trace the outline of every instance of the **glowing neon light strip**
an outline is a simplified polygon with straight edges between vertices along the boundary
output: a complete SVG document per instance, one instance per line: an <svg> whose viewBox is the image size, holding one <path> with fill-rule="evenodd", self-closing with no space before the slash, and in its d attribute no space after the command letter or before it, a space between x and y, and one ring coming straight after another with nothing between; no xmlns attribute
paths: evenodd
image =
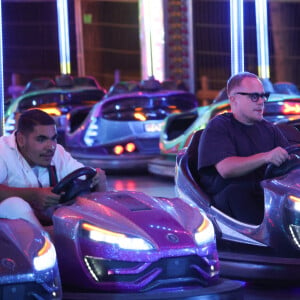
<svg viewBox="0 0 300 300"><path fill-rule="evenodd" d="M140 34L141 55L142 73L142 79L146 79L150 76L154 76L157 80L161 81L165 80L165 61L164 56L165 38L164 25L163 4L163 0L140 0L139 3Z"/></svg>
<svg viewBox="0 0 300 300"><path fill-rule="evenodd" d="M0 111L1 115L0 114L1 119L0 130L0 135L2 136L4 132L4 101L5 103L4 95L4 91L3 72L3 47L2 28L2 4L1 6L2 1L0 1L0 81L1 103Z"/></svg>
<svg viewBox="0 0 300 300"><path fill-rule="evenodd" d="M60 64L61 74L70 74L71 72L70 51L69 32L68 21L68 4L67 0L57 0L58 23L58 32L59 42L60 60Z"/></svg>
<svg viewBox="0 0 300 300"><path fill-rule="evenodd" d="M267 7L267 0L255 0L256 19L256 23L257 45L258 68L258 74L261 79L270 78L269 54L268 28Z"/></svg>
<svg viewBox="0 0 300 300"><path fill-rule="evenodd" d="M231 40L231 75L244 71L244 27L243 0L230 0L230 18Z"/></svg>

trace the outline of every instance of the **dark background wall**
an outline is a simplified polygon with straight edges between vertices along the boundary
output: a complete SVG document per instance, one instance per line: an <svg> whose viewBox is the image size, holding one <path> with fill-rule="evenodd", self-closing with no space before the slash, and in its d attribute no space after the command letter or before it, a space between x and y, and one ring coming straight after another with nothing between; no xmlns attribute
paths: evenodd
<svg viewBox="0 0 300 300"><path fill-rule="evenodd" d="M114 82L114 72L119 69L122 80L139 80L141 75L139 36L139 24L138 1L118 1L82 0L83 33L86 74L95 76L102 85L107 88ZM7 88L11 83L12 74L17 74L21 85L36 77L43 76L54 76L60 73L58 42L56 0L50 0L40 1L36 0L3 0L2 5L4 49L4 83ZM202 77L207 76L210 89L219 90L225 86L226 80L230 75L230 31L229 0L193 0L193 8L195 57L194 61L195 71L195 85L197 90L202 88ZM300 12L300 1L282 1L268 0L269 15L270 67L272 81L291 81L300 86L299 68L300 62L298 35L300 28L299 18ZM245 31L245 69L257 73L257 61L255 15L255 0L244 0ZM69 0L69 12L71 55L71 67L73 76L77 74L77 63L74 4L74 0Z"/></svg>
<svg viewBox="0 0 300 300"><path fill-rule="evenodd" d="M57 17L56 5L56 1L34 2L16 2L4 1L2 4L3 30L4 77L4 82L6 87L10 85L12 74L18 74L22 85L33 78L43 76L55 76L60 72L58 42ZM71 4L70 11L70 34L71 46L72 68L76 71L76 56L74 26L74 11Z"/></svg>
<svg viewBox="0 0 300 300"><path fill-rule="evenodd" d="M98 79L100 83L107 87L113 83L115 70L119 70L122 80L131 80L140 79L140 62L139 29L139 21L138 2L95 1L91 1L87 0L82 2L82 15L91 17L91 22L83 22L83 32L84 46L86 70L87 74L94 76Z"/></svg>

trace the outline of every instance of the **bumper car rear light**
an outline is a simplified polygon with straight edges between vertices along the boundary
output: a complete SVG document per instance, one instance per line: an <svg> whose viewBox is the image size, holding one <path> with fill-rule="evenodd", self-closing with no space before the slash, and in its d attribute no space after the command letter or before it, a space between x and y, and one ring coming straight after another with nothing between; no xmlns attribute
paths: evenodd
<svg viewBox="0 0 300 300"><path fill-rule="evenodd" d="M128 143L127 145L126 143L125 150L130 153L135 151L136 149L136 147L134 143Z"/></svg>
<svg viewBox="0 0 300 300"><path fill-rule="evenodd" d="M116 145L113 149L113 153L116 155L121 155L124 151L124 149L122 145Z"/></svg>

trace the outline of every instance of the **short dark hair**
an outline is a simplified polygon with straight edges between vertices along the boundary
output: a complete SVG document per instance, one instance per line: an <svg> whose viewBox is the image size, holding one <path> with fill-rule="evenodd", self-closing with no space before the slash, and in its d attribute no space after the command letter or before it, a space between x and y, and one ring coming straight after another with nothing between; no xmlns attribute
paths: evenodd
<svg viewBox="0 0 300 300"><path fill-rule="evenodd" d="M50 115L43 111L38 109L29 109L31 110L27 110L20 115L18 122L17 131L18 131L24 134L25 133L29 133L34 131L34 127L38 125L55 125L55 121Z"/></svg>
<svg viewBox="0 0 300 300"><path fill-rule="evenodd" d="M246 78L251 78L258 79L259 81L259 77L256 75L252 73L248 72L242 72L235 74L230 77L227 82L227 95L230 96L230 93L235 87L240 85L242 81Z"/></svg>

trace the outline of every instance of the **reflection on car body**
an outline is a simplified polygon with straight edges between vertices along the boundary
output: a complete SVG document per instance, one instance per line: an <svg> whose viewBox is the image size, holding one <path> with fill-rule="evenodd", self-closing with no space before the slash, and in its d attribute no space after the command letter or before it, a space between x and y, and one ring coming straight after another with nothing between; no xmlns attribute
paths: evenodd
<svg viewBox="0 0 300 300"><path fill-rule="evenodd" d="M197 152L201 131L196 131L188 147L179 151L176 161L176 174L175 179L177 195L192 205L196 205L206 213L209 219L213 222L216 234L220 264L221 275L239 279L269 282L276 279L280 282L299 283L300 275L300 229L299 225L300 213L299 207L300 199L299 181L300 163L299 156L287 161L283 166L278 167L272 166L267 168L266 176L262 183L264 190L264 217L261 223L257 225L243 223L225 214L212 205L211 200L201 187L198 180L197 163L198 154ZM299 154L299 145L294 145L287 149L289 153Z"/></svg>

